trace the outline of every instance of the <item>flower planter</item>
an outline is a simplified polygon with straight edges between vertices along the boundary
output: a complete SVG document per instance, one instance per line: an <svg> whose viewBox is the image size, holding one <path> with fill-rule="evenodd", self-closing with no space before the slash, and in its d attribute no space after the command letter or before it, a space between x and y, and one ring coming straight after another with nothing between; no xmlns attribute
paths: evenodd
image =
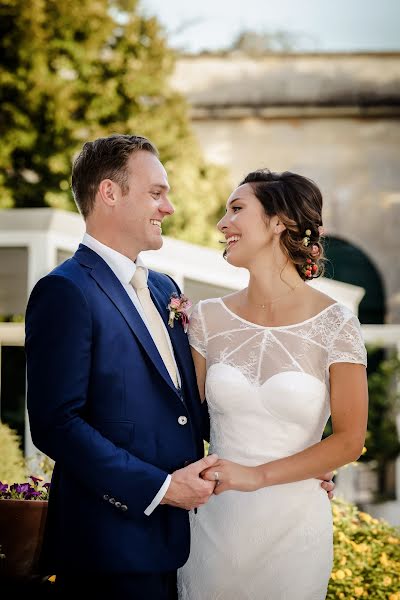
<svg viewBox="0 0 400 600"><path fill-rule="evenodd" d="M3 556L0 560L0 581L10 580L24 582L34 581L43 578L38 569L38 561L41 549L48 504L47 500L32 500L0 499L0 552Z"/></svg>

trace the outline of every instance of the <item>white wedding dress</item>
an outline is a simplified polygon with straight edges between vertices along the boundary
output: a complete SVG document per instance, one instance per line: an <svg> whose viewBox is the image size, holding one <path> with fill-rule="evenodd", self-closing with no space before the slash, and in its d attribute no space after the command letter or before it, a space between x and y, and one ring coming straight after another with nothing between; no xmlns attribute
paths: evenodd
<svg viewBox="0 0 400 600"><path fill-rule="evenodd" d="M315 316L301 323L279 327L263 327L244 320L230 311L220 298L199 302L193 311L190 327L190 343L207 361L206 394L211 422L210 452L244 465L257 465L294 454L320 441L330 413L329 390L329 366L336 362L366 363L366 353L357 317L343 305L334 303ZM250 493L231 491L212 497L207 504L191 514L191 550L189 560L178 572L179 600L321 600L325 598L332 565L333 551L331 506L327 495L316 478L297 482L265 488Z"/></svg>

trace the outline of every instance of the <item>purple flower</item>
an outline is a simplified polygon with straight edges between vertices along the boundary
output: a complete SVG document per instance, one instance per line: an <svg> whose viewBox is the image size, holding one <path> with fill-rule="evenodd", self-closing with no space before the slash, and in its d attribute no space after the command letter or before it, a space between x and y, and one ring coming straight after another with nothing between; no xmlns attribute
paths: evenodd
<svg viewBox="0 0 400 600"><path fill-rule="evenodd" d="M28 500L29 499L38 499L42 496L42 492L40 491L35 491L32 487L31 490L25 495L24 499Z"/></svg>
<svg viewBox="0 0 400 600"><path fill-rule="evenodd" d="M42 478L31 476L29 478L33 481L33 485L27 482L21 483L15 483L10 486L6 483L0 482L0 499L33 500L47 500L50 486L50 483L44 483L39 488L39 483L43 481Z"/></svg>
<svg viewBox="0 0 400 600"><path fill-rule="evenodd" d="M34 475L30 475L29 477L33 482L33 483L37 485L39 483L44 480L42 479L44 478L33 476Z"/></svg>
<svg viewBox="0 0 400 600"><path fill-rule="evenodd" d="M15 483L10 486L10 491L15 493L24 495L29 491L31 487L29 483L25 483L19 484Z"/></svg>

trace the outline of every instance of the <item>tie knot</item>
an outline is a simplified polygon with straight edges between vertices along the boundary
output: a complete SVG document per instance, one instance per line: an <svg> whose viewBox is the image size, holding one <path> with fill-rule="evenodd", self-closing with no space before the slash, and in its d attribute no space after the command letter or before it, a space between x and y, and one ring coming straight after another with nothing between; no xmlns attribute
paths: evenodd
<svg viewBox="0 0 400 600"><path fill-rule="evenodd" d="M132 286L137 290L144 289L148 287L147 282L146 270L142 267L136 267L136 269L131 281Z"/></svg>

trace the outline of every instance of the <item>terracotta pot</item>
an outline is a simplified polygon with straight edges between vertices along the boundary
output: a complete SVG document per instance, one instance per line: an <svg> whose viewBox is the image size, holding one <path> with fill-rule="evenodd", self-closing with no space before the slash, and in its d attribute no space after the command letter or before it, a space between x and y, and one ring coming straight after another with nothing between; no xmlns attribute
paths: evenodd
<svg viewBox="0 0 400 600"><path fill-rule="evenodd" d="M47 514L48 501L0 499L0 538L1 554L5 555L0 560L0 580L32 581L41 578L38 569L38 561L42 544L45 522Z"/></svg>

